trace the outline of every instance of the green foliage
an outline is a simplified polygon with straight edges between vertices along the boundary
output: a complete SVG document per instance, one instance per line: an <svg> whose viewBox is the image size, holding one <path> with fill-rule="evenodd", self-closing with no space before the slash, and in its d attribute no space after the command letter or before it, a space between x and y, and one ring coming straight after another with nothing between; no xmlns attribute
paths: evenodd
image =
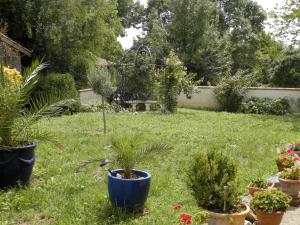
<svg viewBox="0 0 300 225"><path fill-rule="evenodd" d="M286 168L280 175L281 178L285 179L296 180L300 180L300 167L298 166L294 166L290 168Z"/></svg>
<svg viewBox="0 0 300 225"><path fill-rule="evenodd" d="M277 38L280 38L280 40L285 41L290 44L297 45L298 45L300 40L299 38L300 30L299 26L300 10L300 2L297 0L286 0L283 6L277 6L273 12L271 12L272 23L271 25L273 32Z"/></svg>
<svg viewBox="0 0 300 225"><path fill-rule="evenodd" d="M70 99L66 99L68 100L63 100L56 103L48 107L47 110L46 110L49 115L54 114L55 116L66 115L72 115L75 113L76 113L80 112L81 104L80 105L80 100Z"/></svg>
<svg viewBox="0 0 300 225"><path fill-rule="evenodd" d="M71 73L74 77L78 88L87 86L87 76L90 66L95 64L95 59L100 56L104 58L111 59L117 54L122 51L121 46L117 40L118 35L123 34L123 28L118 14L116 1L96 0L91 1L85 0L62 0L58 1L48 0L22 0L18 1L2 0L0 6L0 16L2 23L7 24L9 36L33 51L33 56L44 57L51 65L51 70L56 72L65 73Z"/></svg>
<svg viewBox="0 0 300 225"><path fill-rule="evenodd" d="M288 113L290 108L289 103L287 99L277 98L273 99L269 98L264 98L250 97L242 103L241 111L245 113L260 114L280 115L284 115Z"/></svg>
<svg viewBox="0 0 300 225"><path fill-rule="evenodd" d="M37 84L39 79L39 72L45 68L47 64L42 64L37 60L33 62L31 67L25 70L23 75L24 81L19 85L15 84L11 84L9 80L5 78L3 67L0 68L0 146L17 146L26 144L36 139L45 139L47 135L34 126L41 117L46 114L46 109L51 103L53 99L47 99L42 97L38 100L32 100L30 97L31 92ZM29 109L24 108L29 104Z"/></svg>
<svg viewBox="0 0 300 225"><path fill-rule="evenodd" d="M156 143L149 145L146 141L141 135L135 134L124 134L122 135L116 134L111 137L111 148L113 152L114 163L120 168L124 169L125 174L125 178L130 178L131 170L134 169L135 165L143 160L146 160L148 156L156 152L168 149L169 148L167 145Z"/></svg>
<svg viewBox="0 0 300 225"><path fill-rule="evenodd" d="M239 75L235 75L237 76L230 76L224 77L214 90L217 99L221 106L221 109L230 112L235 112L239 111L240 108L242 103L243 97L244 99L246 89L244 84Z"/></svg>
<svg viewBox="0 0 300 225"><path fill-rule="evenodd" d="M89 82L94 92L104 97L104 98L108 98L110 95L114 93L115 89L115 81L113 76L112 78L112 75L107 69L103 68L96 68L88 75Z"/></svg>
<svg viewBox="0 0 300 225"><path fill-rule="evenodd" d="M268 184L265 180L260 178L258 178L251 180L249 187L250 185L250 187L254 187L263 189L267 189L268 185Z"/></svg>
<svg viewBox="0 0 300 225"><path fill-rule="evenodd" d="M195 89L195 86L191 79L187 74L185 68L183 67L181 62L173 51L171 51L167 60L166 66L160 75L160 97L166 111L173 113L176 111L177 105L177 97L183 90L187 97L191 97L192 94Z"/></svg>
<svg viewBox="0 0 300 225"><path fill-rule="evenodd" d="M274 73L272 78L272 82L273 86L284 87L300 87L300 52L298 49L297 51L287 52L285 56L277 63L274 69Z"/></svg>
<svg viewBox="0 0 300 225"><path fill-rule="evenodd" d="M78 93L75 87L75 82L73 76L69 74L50 73L41 76L33 92L32 97L37 97L43 95L54 95L61 92L62 98L78 98Z"/></svg>
<svg viewBox="0 0 300 225"><path fill-rule="evenodd" d="M210 151L206 153L201 152L194 156L190 167L187 173L188 179L187 184L196 200L199 206L209 210L224 211L224 202L226 202L226 208L225 212L228 212L233 209L237 209L240 202L236 177L237 177L237 171L236 164L227 156L219 152L215 151ZM228 187L227 193L227 197L225 200L224 187L226 186Z"/></svg>
<svg viewBox="0 0 300 225"><path fill-rule="evenodd" d="M282 192L276 189L271 189L273 190L268 190L261 192L256 192L251 200L250 204L255 210L270 213L282 211L286 211L286 210L289 206L290 200L291 200L289 196Z"/></svg>

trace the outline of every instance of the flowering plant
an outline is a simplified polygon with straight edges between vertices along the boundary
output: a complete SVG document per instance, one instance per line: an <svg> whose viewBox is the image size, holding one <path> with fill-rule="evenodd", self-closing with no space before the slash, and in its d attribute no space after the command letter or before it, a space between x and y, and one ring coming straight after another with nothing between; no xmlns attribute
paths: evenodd
<svg viewBox="0 0 300 225"><path fill-rule="evenodd" d="M300 180L300 167L296 166L291 167L293 168L288 168L283 171L280 175L281 178L293 180Z"/></svg>
<svg viewBox="0 0 300 225"><path fill-rule="evenodd" d="M176 214L179 212L180 212L177 216L177 224L180 225L189 225L193 223L193 222L196 224L200 224L204 223L207 219L208 217L208 213L204 211L199 211L196 213L192 215L188 213L182 212L183 206L179 204L176 204L173 208L173 209Z"/></svg>
<svg viewBox="0 0 300 225"><path fill-rule="evenodd" d="M295 165L295 162L300 161L300 159L299 155L294 152L293 150L289 149L287 150L282 150L280 151L276 160L277 165L280 167L286 168L290 168Z"/></svg>

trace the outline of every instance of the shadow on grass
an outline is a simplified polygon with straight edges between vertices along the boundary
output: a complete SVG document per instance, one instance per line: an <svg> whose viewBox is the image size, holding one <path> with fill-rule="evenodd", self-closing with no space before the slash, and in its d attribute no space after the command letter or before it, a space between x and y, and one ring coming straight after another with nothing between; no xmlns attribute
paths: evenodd
<svg viewBox="0 0 300 225"><path fill-rule="evenodd" d="M115 207L114 207L108 202L101 202L99 205L97 211L96 209L96 214L99 225L100 224L110 225L115 224L122 224L138 218L144 216L144 211L142 210L137 211L127 210Z"/></svg>

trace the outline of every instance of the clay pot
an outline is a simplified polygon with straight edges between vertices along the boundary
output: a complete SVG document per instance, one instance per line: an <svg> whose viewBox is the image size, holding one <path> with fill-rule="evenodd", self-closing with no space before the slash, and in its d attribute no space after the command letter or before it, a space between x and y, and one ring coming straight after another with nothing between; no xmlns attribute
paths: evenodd
<svg viewBox="0 0 300 225"><path fill-rule="evenodd" d="M248 205L245 205L246 209L245 211L239 213L227 214L217 213L209 211L208 210L209 215L208 220L208 225L244 225L246 216L249 213L250 209Z"/></svg>
<svg viewBox="0 0 300 225"><path fill-rule="evenodd" d="M285 170L283 169L290 168L290 167L285 166L279 163L275 163L277 164L278 171L281 172Z"/></svg>
<svg viewBox="0 0 300 225"><path fill-rule="evenodd" d="M299 195L300 187L300 180L291 180L287 179L279 178L279 180L281 187L282 191L291 196L297 196Z"/></svg>
<svg viewBox="0 0 300 225"><path fill-rule="evenodd" d="M256 211L257 221L257 225L280 225L281 221L284 214L284 212L277 212L269 213L261 211Z"/></svg>
<svg viewBox="0 0 300 225"><path fill-rule="evenodd" d="M255 191L256 192L260 192L266 190L266 189L259 188L255 187L248 186L248 191L251 196L254 196Z"/></svg>

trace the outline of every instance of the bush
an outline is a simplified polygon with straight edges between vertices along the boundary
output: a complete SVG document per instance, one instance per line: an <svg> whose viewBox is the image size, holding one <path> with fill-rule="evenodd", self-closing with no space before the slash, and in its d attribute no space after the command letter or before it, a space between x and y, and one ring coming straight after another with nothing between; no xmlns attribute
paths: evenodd
<svg viewBox="0 0 300 225"><path fill-rule="evenodd" d="M68 74L51 73L43 76L41 78L38 83L36 88L35 88L33 96L37 97L41 95L58 95L62 98L60 99L72 98L76 98L78 97L78 93L75 87L75 83L74 79L72 75Z"/></svg>
<svg viewBox="0 0 300 225"><path fill-rule="evenodd" d="M210 151L206 153L200 153L195 156L187 173L188 178L187 182L188 186L191 190L199 206L209 210L219 211L223 211L224 203L225 199L224 192L224 187L227 186L228 188L228 195L226 199L226 213L233 209L236 209L240 202L238 191L238 187L236 178L237 174L236 164L227 156L215 151Z"/></svg>
<svg viewBox="0 0 300 225"><path fill-rule="evenodd" d="M63 100L47 108L47 112L52 114L53 116L54 112L56 112L55 114L56 116L65 115L72 115L75 113L81 112L80 111L81 106L79 100L71 99L66 99L68 100Z"/></svg>
<svg viewBox="0 0 300 225"><path fill-rule="evenodd" d="M217 86L214 91L215 94L217 99L221 106L221 109L230 112L235 112L239 111L243 99L245 94L246 88L245 88L243 83L239 77L237 76L225 76Z"/></svg>
<svg viewBox="0 0 300 225"><path fill-rule="evenodd" d="M273 190L268 190L261 192L256 192L253 198L251 199L250 206L256 210L271 213L273 212L284 211L289 207L290 198L284 193L276 189L271 189Z"/></svg>
<svg viewBox="0 0 300 225"><path fill-rule="evenodd" d="M278 98L274 99L266 98L262 98L252 97L243 102L242 104L241 111L245 113L256 114L264 114L279 115L283 115L288 113L289 109L289 104L287 100L286 99Z"/></svg>
<svg viewBox="0 0 300 225"><path fill-rule="evenodd" d="M274 73L272 79L272 83L274 86L285 87L300 87L300 53L299 51L297 52L292 52L287 54L282 60L277 63L277 66L275 66Z"/></svg>

